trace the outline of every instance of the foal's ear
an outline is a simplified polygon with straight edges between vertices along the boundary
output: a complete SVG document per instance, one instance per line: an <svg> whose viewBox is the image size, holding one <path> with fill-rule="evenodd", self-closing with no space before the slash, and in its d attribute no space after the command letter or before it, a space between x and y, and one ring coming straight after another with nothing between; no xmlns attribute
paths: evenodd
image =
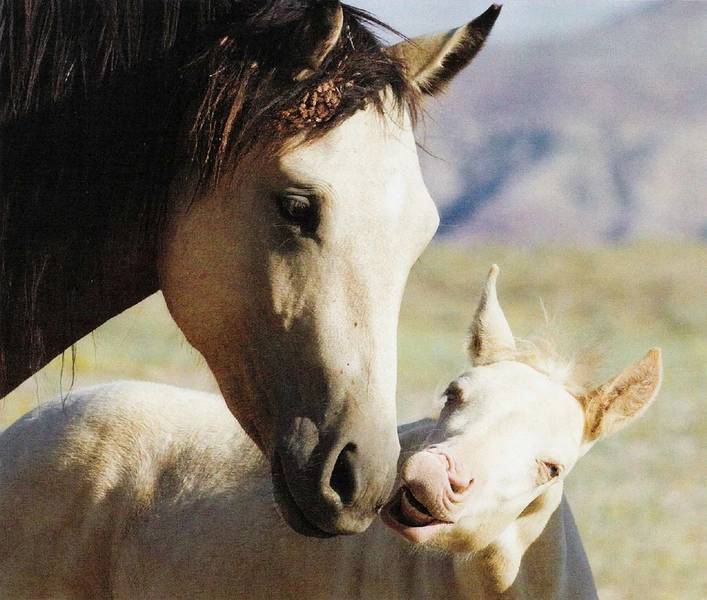
<svg viewBox="0 0 707 600"><path fill-rule="evenodd" d="M472 323L469 328L469 334L467 344L467 350L473 365L480 365L489 364L507 357L516 350L515 341L509 325L498 301L496 289L496 283L500 267L494 264L491 268L487 278L486 285L481 297Z"/></svg>
<svg viewBox="0 0 707 600"><path fill-rule="evenodd" d="M658 393L662 379L662 363L660 348L653 348L639 361L603 385L579 399L584 408L585 416L584 442L590 444L601 438L614 434L645 411Z"/></svg>
<svg viewBox="0 0 707 600"><path fill-rule="evenodd" d="M501 6L494 4L481 15L465 26L450 31L427 35L398 43L388 49L389 54L401 60L405 64L407 76L423 94L434 95L442 91L456 75L470 63L483 46L501 10Z"/></svg>
<svg viewBox="0 0 707 600"><path fill-rule="evenodd" d="M334 47L340 38L343 26L343 9L339 0L310 0L307 5L304 16L296 31L290 52L296 68L293 74L293 80L300 81L307 79L313 75Z"/></svg>

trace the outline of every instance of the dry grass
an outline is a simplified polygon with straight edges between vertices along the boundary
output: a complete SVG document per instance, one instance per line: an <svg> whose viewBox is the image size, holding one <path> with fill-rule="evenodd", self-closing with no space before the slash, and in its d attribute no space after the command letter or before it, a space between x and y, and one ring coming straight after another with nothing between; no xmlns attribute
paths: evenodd
<svg viewBox="0 0 707 600"><path fill-rule="evenodd" d="M602 375L607 377L639 358L653 345L664 349L665 383L658 400L642 420L618 436L599 445L578 465L568 482L568 492L592 564L602 600L704 599L707 595L707 529L707 416L705 396L707 381L707 245L638 244L627 247L573 248L550 247L520 250L511 248L432 246L411 274L401 319L400 350L399 418L406 421L429 412L438 393L466 366L461 344L491 262L500 264L499 297L516 336L531 335L543 322L540 299L557 319L557 327L574 335L582 343L602 345L608 358ZM215 385L196 352L188 348L166 313L159 295L118 317L78 345L76 385L116 378L149 379L214 390ZM60 362L56 361L34 381L26 383L3 403L0 422L6 425L39 401L59 391ZM67 387L71 375L64 369L63 388Z"/></svg>

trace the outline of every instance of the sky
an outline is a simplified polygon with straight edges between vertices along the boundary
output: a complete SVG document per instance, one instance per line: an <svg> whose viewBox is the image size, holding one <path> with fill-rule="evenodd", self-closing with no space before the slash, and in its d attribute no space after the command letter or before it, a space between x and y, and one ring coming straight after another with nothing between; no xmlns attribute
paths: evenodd
<svg viewBox="0 0 707 600"><path fill-rule="evenodd" d="M506 0L503 4L502 13L494 29L492 38L494 42L506 44L548 39L571 34L599 23L603 20L635 9L641 2L634 0L607 1L603 0L554 0L550 1ZM363 8L406 35L411 36L457 27L479 15L494 2L473 0L348 0L348 3Z"/></svg>

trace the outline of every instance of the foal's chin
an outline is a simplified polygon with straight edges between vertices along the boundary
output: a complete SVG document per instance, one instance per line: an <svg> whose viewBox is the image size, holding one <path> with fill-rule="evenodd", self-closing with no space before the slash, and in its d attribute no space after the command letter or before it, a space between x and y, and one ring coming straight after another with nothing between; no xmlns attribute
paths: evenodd
<svg viewBox="0 0 707 600"><path fill-rule="evenodd" d="M459 521L453 522L440 521L431 517L425 518L420 514L411 518L409 512L404 509L403 504L404 487L400 487L391 497L381 511L380 515L383 522L386 526L408 541L429 551L449 552L453 553L472 554L482 550L493 540L488 537L492 529L495 533L496 524L484 523L484 525L472 524L462 517Z"/></svg>

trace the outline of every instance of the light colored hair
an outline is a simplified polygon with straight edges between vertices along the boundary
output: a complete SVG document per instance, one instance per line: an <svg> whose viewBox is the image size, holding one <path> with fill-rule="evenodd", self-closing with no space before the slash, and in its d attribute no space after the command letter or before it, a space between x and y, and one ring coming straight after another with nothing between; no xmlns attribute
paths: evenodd
<svg viewBox="0 0 707 600"><path fill-rule="evenodd" d="M525 364L546 375L552 380L562 385L569 393L578 398L587 395L595 386L594 381L597 370L602 361L602 357L596 348L590 347L578 352L566 352L553 326L546 319L545 327L541 334L527 339L516 338L517 350L507 358Z"/></svg>

